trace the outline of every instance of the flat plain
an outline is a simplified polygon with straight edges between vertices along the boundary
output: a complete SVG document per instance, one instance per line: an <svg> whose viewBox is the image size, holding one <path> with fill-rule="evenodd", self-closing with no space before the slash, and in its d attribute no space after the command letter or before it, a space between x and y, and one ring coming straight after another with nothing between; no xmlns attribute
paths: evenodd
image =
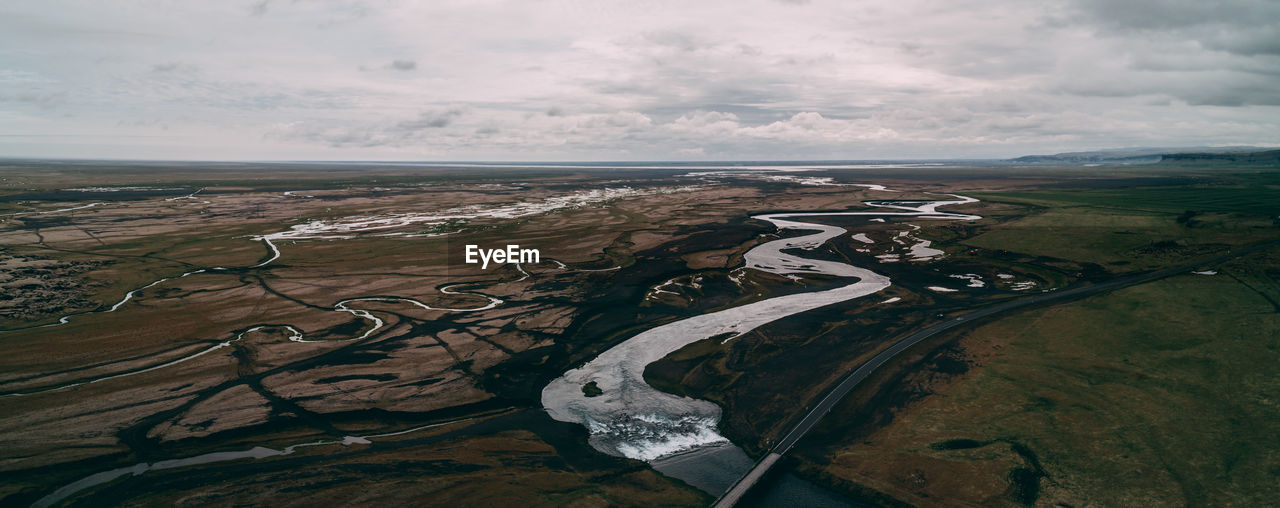
<svg viewBox="0 0 1280 508"><path fill-rule="evenodd" d="M742 253L777 233L751 215L779 211L830 211L868 208L867 200L929 200L932 191L980 197L960 210L983 217L971 222L821 218L865 236L842 236L814 254L887 273L895 284L881 293L776 321L730 342L698 341L650 366L645 376L655 387L721 404L721 432L751 453L761 453L834 380L900 336L968 309L1202 259L1280 238L1275 168L1144 166L1108 168L993 167L828 170L823 186L744 174L710 179L679 169L511 169L213 165L23 162L0 167L0 262L4 266L0 307L0 505L28 505L92 474L149 464L145 474L123 474L60 499L67 504L151 504L381 502L482 505L518 497L533 505L700 505L711 497L636 462L593 451L584 429L545 416L537 396L546 383L610 346L655 325L776 295L813 291L838 282L819 278L798 280L742 269ZM1274 249L1217 266L1071 303L1022 312L921 344L844 402L785 467L843 495L884 504L1127 504L1149 498L1161 504L1251 504L1275 495L1275 384L1264 374L1276 355L1277 254ZM482 269L462 262L463 245L508 245L540 248L543 263ZM257 448L290 453L169 468L164 461ZM910 245L926 240L943 255L910 260ZM839 183L882 184L894 190L881 191Z"/></svg>

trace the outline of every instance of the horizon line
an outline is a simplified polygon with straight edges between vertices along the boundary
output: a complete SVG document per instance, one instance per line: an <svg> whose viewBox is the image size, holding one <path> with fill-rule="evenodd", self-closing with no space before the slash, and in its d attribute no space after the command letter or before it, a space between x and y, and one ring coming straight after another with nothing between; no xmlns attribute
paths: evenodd
<svg viewBox="0 0 1280 508"><path fill-rule="evenodd" d="M64 157L0 155L0 161L83 162L195 163L262 164L356 164L439 165L493 165L562 166L580 165L589 166L655 164L671 165L782 164L792 165L803 164L830 164L851 165L855 163L901 163L978 162L1009 161L1023 157L1047 157L1078 154L1093 154L1122 153L1126 151L1145 151L1144 155L1162 155L1158 151L1190 153L1206 150L1254 150L1263 151L1280 149L1280 145L1241 145L1167 147L1150 146L1140 147L1102 148L1049 153L1036 153L999 157L871 158L861 159L629 159L604 160L600 159L522 160L516 159L459 159L441 160L419 159L216 159L190 158Z"/></svg>

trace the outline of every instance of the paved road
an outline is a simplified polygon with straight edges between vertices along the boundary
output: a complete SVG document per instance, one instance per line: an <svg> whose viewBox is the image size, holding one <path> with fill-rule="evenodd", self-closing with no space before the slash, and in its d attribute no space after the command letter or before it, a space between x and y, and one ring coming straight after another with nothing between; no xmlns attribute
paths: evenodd
<svg viewBox="0 0 1280 508"><path fill-rule="evenodd" d="M988 316L1035 304L1093 294L1128 285L1144 282L1185 272L1201 267L1280 245L1280 241L1274 241L1239 250L1198 262L1148 273L1123 277L1099 284L1062 291L1055 291L1000 304L956 317L920 330L900 340L868 361L846 376L824 397L760 461L712 505L717 508L734 506L765 474L783 456L829 412L842 399L872 373L906 349L937 334Z"/></svg>

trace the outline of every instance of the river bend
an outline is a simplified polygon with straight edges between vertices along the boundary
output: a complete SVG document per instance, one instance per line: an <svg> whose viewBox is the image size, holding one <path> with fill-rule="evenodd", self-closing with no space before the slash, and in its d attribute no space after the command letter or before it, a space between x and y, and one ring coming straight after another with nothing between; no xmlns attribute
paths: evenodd
<svg viewBox="0 0 1280 508"><path fill-rule="evenodd" d="M888 277L863 268L836 261L807 259L794 252L814 249L847 232L843 227L794 220L807 217L853 216L901 217L953 220L977 220L980 216L937 211L937 207L977 202L972 198L950 194L954 200L866 202L872 206L895 211L777 213L752 217L771 223L780 230L814 231L808 235L771 241L754 247L744 255L747 268L782 275L822 275L858 279L853 283L832 289L776 297L689 318L649 329L607 350L594 359L551 382L542 392L542 403L552 419L585 425L590 433L589 442L597 449L608 454L649 461L698 448L726 444L728 440L716 431L722 410L712 402L665 393L648 385L643 379L644 367L693 342L719 336L729 340L765 324L795 314L876 293L892 285ZM603 392L594 398L586 396L582 387L593 381Z"/></svg>

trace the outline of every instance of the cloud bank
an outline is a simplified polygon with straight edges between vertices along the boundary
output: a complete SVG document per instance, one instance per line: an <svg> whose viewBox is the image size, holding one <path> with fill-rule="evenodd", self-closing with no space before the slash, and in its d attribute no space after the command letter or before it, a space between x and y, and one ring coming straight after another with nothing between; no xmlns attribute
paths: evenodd
<svg viewBox="0 0 1280 508"><path fill-rule="evenodd" d="M334 0L310 2L27 2L0 7L0 156L222 159L543 160L816 159L991 157L1120 146L1243 144L1271 145L1280 142L1280 6L1271 0L1237 0L1220 2L1064 0L1035 3L1000 0L838 2L834 1L632 2L511 1L367 2Z"/></svg>

